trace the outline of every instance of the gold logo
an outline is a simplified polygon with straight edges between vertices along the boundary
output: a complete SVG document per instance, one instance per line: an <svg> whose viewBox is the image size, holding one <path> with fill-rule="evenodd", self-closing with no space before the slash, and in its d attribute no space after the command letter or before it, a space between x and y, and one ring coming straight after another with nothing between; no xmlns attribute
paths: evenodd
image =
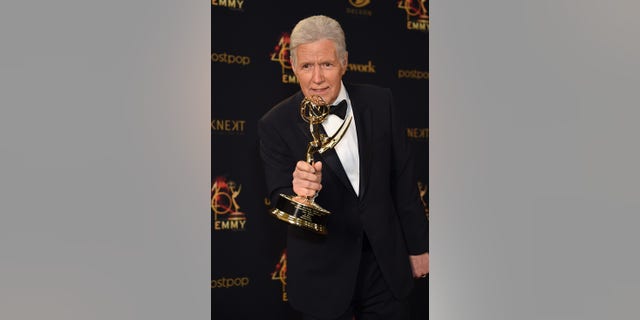
<svg viewBox="0 0 640 320"><path fill-rule="evenodd" d="M295 84L299 83L298 79L293 73L290 60L290 35L287 33L282 33L272 53L269 60L280 63L282 75L281 79L282 83L290 83Z"/></svg>
<svg viewBox="0 0 640 320"><path fill-rule="evenodd" d="M245 56L235 55L224 52L218 53L215 52L211 54L211 61L216 63L237 64L244 66L248 65L252 62L249 56Z"/></svg>
<svg viewBox="0 0 640 320"><path fill-rule="evenodd" d="M428 31L429 25L429 19L427 5L427 0L398 0L398 8L402 9L406 12L407 16L407 23L406 25L408 30Z"/></svg>
<svg viewBox="0 0 640 320"><path fill-rule="evenodd" d="M248 277L226 278L222 277L222 278L211 280L211 287L212 289L221 288L228 289L226 288L237 287L244 287L249 285L249 283L250 279Z"/></svg>
<svg viewBox="0 0 640 320"><path fill-rule="evenodd" d="M369 5L371 1L369 0L349 0L348 2L353 7L346 7L346 12L350 14L368 16L372 16L373 14L374 13L370 10L363 8Z"/></svg>
<svg viewBox="0 0 640 320"><path fill-rule="evenodd" d="M409 138L419 140L427 140L429 136L429 128L407 128L406 130L408 139Z"/></svg>
<svg viewBox="0 0 640 320"><path fill-rule="evenodd" d="M245 214L239 211L240 207L236 199L239 195L241 191L241 185L237 186L236 182L232 181L227 181L226 177L217 177L212 185L211 194L211 207L214 218L213 224L215 230L225 230L244 231L246 222L246 218Z"/></svg>
<svg viewBox="0 0 640 320"><path fill-rule="evenodd" d="M428 196L428 186L420 181L418 181L418 186L420 197L421 200L425 210L425 212L427 219L429 219L429 215Z"/></svg>
<svg viewBox="0 0 640 320"><path fill-rule="evenodd" d="M276 264L275 269L271 274L271 280L280 280L282 287L282 301L288 301L286 289L286 278L287 264L287 260L286 247L282 252L280 256L279 262Z"/></svg>
<svg viewBox="0 0 640 320"><path fill-rule="evenodd" d="M358 64L350 63L347 65L347 69L351 72L372 73L376 73L376 67L370 59L367 64Z"/></svg>
<svg viewBox="0 0 640 320"><path fill-rule="evenodd" d="M230 9L243 10L243 5L245 1L246 0L212 0L211 2L212 6L218 6L230 8Z"/></svg>
<svg viewBox="0 0 640 320"><path fill-rule="evenodd" d="M398 72L398 78L400 79L405 78L409 79L422 80L422 79L427 80L429 79L429 73L428 71L416 70L409 70L399 69Z"/></svg>
<svg viewBox="0 0 640 320"><path fill-rule="evenodd" d="M370 0L349 0L349 3L353 6L359 8L366 6L369 4L370 4Z"/></svg>
<svg viewBox="0 0 640 320"><path fill-rule="evenodd" d="M236 134L244 134L246 120L241 120L219 119L211 119L211 126L212 132L220 134L227 134L231 135Z"/></svg>

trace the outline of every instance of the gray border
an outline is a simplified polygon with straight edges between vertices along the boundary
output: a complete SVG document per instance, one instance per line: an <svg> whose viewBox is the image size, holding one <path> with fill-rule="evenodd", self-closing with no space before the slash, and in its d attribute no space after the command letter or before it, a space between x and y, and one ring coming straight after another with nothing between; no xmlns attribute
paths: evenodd
<svg viewBox="0 0 640 320"><path fill-rule="evenodd" d="M573 319L638 319L640 315L637 303L640 292L640 259L636 252L640 237L636 229L640 222L638 123L640 112L638 107L640 43L638 39L640 3L631 1L430 1L430 200L431 234L430 317L437 320L520 319L560 320Z"/></svg>
<svg viewBox="0 0 640 320"><path fill-rule="evenodd" d="M0 3L0 163L0 319L210 319L210 218L209 209L210 167L210 4L206 1L13 1Z"/></svg>

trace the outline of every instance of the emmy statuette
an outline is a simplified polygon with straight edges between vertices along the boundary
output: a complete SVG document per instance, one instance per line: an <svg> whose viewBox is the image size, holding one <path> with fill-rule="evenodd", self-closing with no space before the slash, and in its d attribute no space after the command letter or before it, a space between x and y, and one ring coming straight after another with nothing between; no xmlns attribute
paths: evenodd
<svg viewBox="0 0 640 320"><path fill-rule="evenodd" d="M315 199L318 195L317 192L314 196L308 197L293 195L288 195L280 194L275 207L271 210L271 214L281 220L310 231L323 235L327 235L326 220L330 212L315 203ZM301 117L309 124L309 128L312 138L308 145L306 155L306 162L310 164L314 164L314 155L316 152L320 154L335 147L345 134L351 122L352 118L351 114L347 117L333 136L328 137L320 131L321 124L329 114L330 108L320 96L315 95L310 97L305 97L301 103L300 108Z"/></svg>

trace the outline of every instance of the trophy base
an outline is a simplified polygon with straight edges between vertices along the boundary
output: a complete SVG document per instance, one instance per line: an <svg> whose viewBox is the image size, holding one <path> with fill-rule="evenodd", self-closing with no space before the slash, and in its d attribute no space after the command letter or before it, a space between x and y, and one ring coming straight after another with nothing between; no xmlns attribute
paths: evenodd
<svg viewBox="0 0 640 320"><path fill-rule="evenodd" d="M288 196L280 193L280 197L276 206L276 207L271 210L271 214L277 218L288 223L322 235L327 235L326 222L326 218L330 213L329 211L321 207L314 202L308 199L296 196Z"/></svg>

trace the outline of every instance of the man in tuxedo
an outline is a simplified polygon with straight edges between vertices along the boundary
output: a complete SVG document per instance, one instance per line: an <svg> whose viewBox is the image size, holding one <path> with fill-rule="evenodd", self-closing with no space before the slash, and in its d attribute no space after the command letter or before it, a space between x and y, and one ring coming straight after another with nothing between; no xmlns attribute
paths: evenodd
<svg viewBox="0 0 640 320"><path fill-rule="evenodd" d="M390 90L372 85L353 85L343 83L342 78L346 71L348 58L343 30L338 22L326 16L312 16L299 21L290 35L291 66L299 81L301 90L276 105L259 120L260 152L264 167L268 192L273 204L281 193L310 197L317 194L316 203L331 212L326 221L328 235L320 235L294 225L288 225L287 242L288 264L287 273L288 297L292 307L302 312L306 319L408 319L408 298L415 278L426 277L429 271L428 236L428 222L419 197L413 162L403 129L399 124ZM308 125L300 115L300 104L304 98L319 94L329 105L342 105L353 119L344 136L334 148L319 155L313 165L303 161L311 136ZM332 136L343 121L339 115L329 114L322 124L327 135Z"/></svg>

